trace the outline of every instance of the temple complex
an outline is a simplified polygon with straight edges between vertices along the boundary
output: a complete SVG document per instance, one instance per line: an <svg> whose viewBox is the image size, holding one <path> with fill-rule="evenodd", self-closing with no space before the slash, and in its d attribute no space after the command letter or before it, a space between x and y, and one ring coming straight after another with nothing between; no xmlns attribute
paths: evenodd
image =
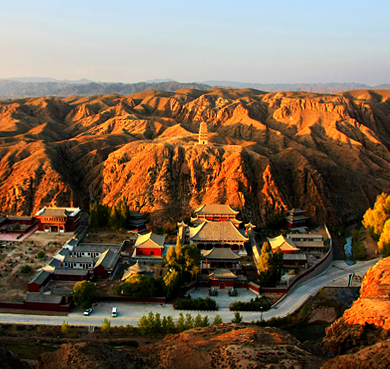
<svg viewBox="0 0 390 369"><path fill-rule="evenodd" d="M234 252L229 248L213 248L212 250L204 251L203 254L204 260L201 261L200 285L203 286L215 287L223 289L227 287L236 288L246 287L247 282L247 278L243 275L243 271L240 262L241 257L235 252Z"/></svg>

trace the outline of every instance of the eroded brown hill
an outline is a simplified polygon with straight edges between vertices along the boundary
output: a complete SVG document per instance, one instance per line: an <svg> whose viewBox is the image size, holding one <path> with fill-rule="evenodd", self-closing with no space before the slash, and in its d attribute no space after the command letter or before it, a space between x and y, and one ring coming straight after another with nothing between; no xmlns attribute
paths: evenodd
<svg viewBox="0 0 390 369"><path fill-rule="evenodd" d="M362 282L361 295L353 304L351 308L345 311L343 316L328 328L324 340L324 346L334 354L340 355L326 364L323 368L350 368L354 367L369 368L388 368L390 364L390 360L388 352L390 341L390 257L380 261L367 272Z"/></svg>
<svg viewBox="0 0 390 369"><path fill-rule="evenodd" d="M81 97L0 100L0 212L12 214L30 214L53 201L60 205L69 205L72 197L75 205L86 206L92 200L113 204L123 198L136 209L144 211L161 210L161 215L177 220L201 203L225 202L242 209L243 216L259 224L266 222L275 212L293 207L304 207L314 220L333 224L364 212L372 203L378 193L390 190L390 91L356 91L332 95L293 92L268 94L255 90L214 89L203 91L186 89L174 92L146 91L128 96L113 95ZM203 120L208 123L211 146L196 146L199 126Z"/></svg>

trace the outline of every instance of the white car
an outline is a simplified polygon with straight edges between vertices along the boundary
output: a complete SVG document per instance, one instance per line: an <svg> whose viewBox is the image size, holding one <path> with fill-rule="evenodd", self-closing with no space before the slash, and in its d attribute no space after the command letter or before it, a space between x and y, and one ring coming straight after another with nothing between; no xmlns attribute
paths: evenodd
<svg viewBox="0 0 390 369"><path fill-rule="evenodd" d="M118 313L117 311L117 307L113 307L112 310L112 317L116 317Z"/></svg>
<svg viewBox="0 0 390 369"><path fill-rule="evenodd" d="M89 308L85 310L84 313L85 316L88 316L92 313L93 309L91 308Z"/></svg>

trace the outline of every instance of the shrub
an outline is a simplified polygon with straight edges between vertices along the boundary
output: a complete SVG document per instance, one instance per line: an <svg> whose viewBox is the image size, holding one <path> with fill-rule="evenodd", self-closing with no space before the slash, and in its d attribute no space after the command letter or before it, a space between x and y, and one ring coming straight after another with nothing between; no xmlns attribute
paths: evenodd
<svg viewBox="0 0 390 369"><path fill-rule="evenodd" d="M213 325L219 325L223 323L223 322L222 318L218 315L216 315L213 322Z"/></svg>
<svg viewBox="0 0 390 369"><path fill-rule="evenodd" d="M13 224L12 223L11 229L12 231L16 231L21 229L21 227L19 223L18 222Z"/></svg>
<svg viewBox="0 0 390 369"><path fill-rule="evenodd" d="M253 299L249 302L236 301L230 305L230 309L234 311L265 311L269 309L271 305L271 304L270 300L266 297L262 297L260 298L256 298L254 301Z"/></svg>
<svg viewBox="0 0 390 369"><path fill-rule="evenodd" d="M243 319L243 318L237 310L234 314L234 318L232 319L232 323L241 323Z"/></svg>
<svg viewBox="0 0 390 369"><path fill-rule="evenodd" d="M176 309L183 310L217 310L217 305L215 300L209 297L205 298L194 298L196 299L189 298L191 299L185 298L179 299L175 302L174 306Z"/></svg>
<svg viewBox="0 0 390 369"><path fill-rule="evenodd" d="M61 327L61 332L64 334L66 334L70 332L70 327L68 323L69 322L64 321Z"/></svg>
<svg viewBox="0 0 390 369"><path fill-rule="evenodd" d="M26 265L22 267L21 272L21 273L26 274L30 273L32 270L31 266L27 265Z"/></svg>
<svg viewBox="0 0 390 369"><path fill-rule="evenodd" d="M45 252L42 250L40 250L37 254L37 258L41 259L45 257Z"/></svg>
<svg viewBox="0 0 390 369"><path fill-rule="evenodd" d="M102 325L101 330L102 333L109 333L111 330L111 325L110 321L106 318L105 318Z"/></svg>

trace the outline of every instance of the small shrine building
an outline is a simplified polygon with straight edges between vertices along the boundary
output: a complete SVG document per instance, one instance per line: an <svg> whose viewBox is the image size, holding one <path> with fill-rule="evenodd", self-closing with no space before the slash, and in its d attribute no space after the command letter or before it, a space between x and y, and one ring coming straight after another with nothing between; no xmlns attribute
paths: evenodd
<svg viewBox="0 0 390 369"><path fill-rule="evenodd" d="M162 258L162 253L164 249L164 244L166 236L158 235L152 232L144 235L140 235L139 234L134 246L135 249L133 254L133 258L144 257Z"/></svg>
<svg viewBox="0 0 390 369"><path fill-rule="evenodd" d="M305 227L307 223L308 217L304 215L305 211L299 208L294 208L288 211L289 213L287 217L285 217L287 225L290 228L294 228Z"/></svg>

